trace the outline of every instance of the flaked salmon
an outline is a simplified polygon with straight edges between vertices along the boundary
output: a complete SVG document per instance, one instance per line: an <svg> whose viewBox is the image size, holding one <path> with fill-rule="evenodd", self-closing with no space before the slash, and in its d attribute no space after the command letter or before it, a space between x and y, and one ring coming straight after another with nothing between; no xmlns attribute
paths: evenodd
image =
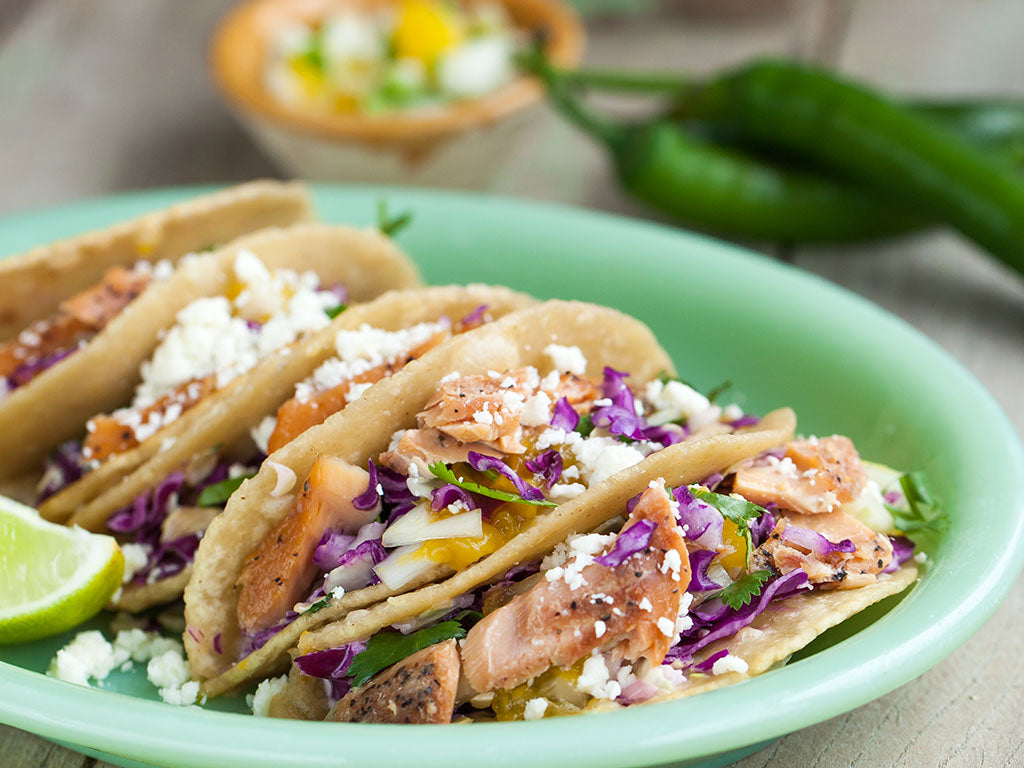
<svg viewBox="0 0 1024 768"><path fill-rule="evenodd" d="M752 555L752 569L767 569L782 575L801 567L806 572L810 583L845 589L857 588L874 582L878 574L891 564L893 556L893 548L888 536L874 531L845 512L838 510L829 513L809 515L786 513L780 515L775 528ZM817 554L784 538L783 533L788 525L812 530L824 536L830 543L837 544L848 539L854 544L855 551L851 553L835 552Z"/></svg>
<svg viewBox="0 0 1024 768"><path fill-rule="evenodd" d="M690 576L686 546L663 482L645 490L622 531L643 519L657 523L647 547L613 568L593 562L581 570L583 584L569 583L563 578L552 578L552 569L531 589L485 617L470 630L461 651L464 674L471 687L479 692L511 688L528 681L552 666L570 666L597 649L631 662L644 657L657 666L664 658L674 638L677 617Z"/></svg>
<svg viewBox="0 0 1024 768"><path fill-rule="evenodd" d="M415 465L419 476L430 477L429 465L439 461L449 465L468 461L468 455L471 451L500 458L503 454L487 443L464 443L436 429L426 428L406 430L394 448L380 455L379 463L388 468L406 475L411 474L410 465Z"/></svg>
<svg viewBox="0 0 1024 768"><path fill-rule="evenodd" d="M357 510L351 501L366 490L369 478L366 471L337 458L321 455L315 461L294 509L264 540L258 549L250 556L237 581L238 591L237 615L242 631L253 632L270 627L285 617L286 613L309 593L312 579L318 570L313 558L317 546L326 530L337 530L353 533L376 516L376 511Z"/></svg>
<svg viewBox="0 0 1024 768"><path fill-rule="evenodd" d="M379 673L364 685L349 692L328 713L325 720L340 722L426 724L449 723L452 718L460 675L460 661L454 638L450 639L419 651Z"/></svg>
<svg viewBox="0 0 1024 768"><path fill-rule="evenodd" d="M100 330L147 286L152 276L147 270L132 270L116 267L107 271L99 284L62 302L56 315L49 319L37 322L24 331L15 339L0 346L0 376L7 376L23 365L71 348Z"/></svg>
<svg viewBox="0 0 1024 768"><path fill-rule="evenodd" d="M421 427L433 428L463 443L479 442L489 444L506 454L521 454L527 450L521 442L520 418L527 398L533 394L534 388L530 383L529 369L521 369L501 376L485 376L475 375L461 376L441 383L438 391L417 418Z"/></svg>
<svg viewBox="0 0 1024 768"><path fill-rule="evenodd" d="M760 505L775 504L782 509L810 515L828 513L840 504L850 502L857 498L863 490L867 481L867 475L856 449L849 437L837 436L794 441L786 445L783 458L769 457L769 463L742 467L735 472L733 491L750 501Z"/></svg>
<svg viewBox="0 0 1024 768"><path fill-rule="evenodd" d="M277 413L275 429L268 442L268 453L272 453L311 427L322 423L330 416L342 410L350 401L349 393L353 384L372 384L390 376L450 337L449 329L444 328L419 345L402 355L356 375L324 391L315 393L304 399L293 397L280 406Z"/></svg>

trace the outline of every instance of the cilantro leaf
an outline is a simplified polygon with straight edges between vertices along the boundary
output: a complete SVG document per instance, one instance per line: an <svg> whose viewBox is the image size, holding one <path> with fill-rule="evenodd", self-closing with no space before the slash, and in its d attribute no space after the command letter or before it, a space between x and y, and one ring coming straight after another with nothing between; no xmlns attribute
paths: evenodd
<svg viewBox="0 0 1024 768"><path fill-rule="evenodd" d="M700 486L690 486L690 491L694 496L716 508L726 518L736 524L738 533L744 538L746 547L746 554L748 561L754 549L753 542L749 526L749 521L757 519L768 511L765 508L742 499L709 491Z"/></svg>
<svg viewBox="0 0 1024 768"><path fill-rule="evenodd" d="M367 648L355 656L346 672L352 679L353 688L363 685L379 672L404 659L416 652L435 644L451 638L459 639L466 637L467 631L457 620L449 620L407 635L392 631L382 631L372 636L367 643Z"/></svg>
<svg viewBox="0 0 1024 768"><path fill-rule="evenodd" d="M706 396L711 403L715 403L718 398L733 386L732 380L728 380L711 389Z"/></svg>
<svg viewBox="0 0 1024 768"><path fill-rule="evenodd" d="M201 492L197 501L197 506L204 507L218 506L226 503L235 490L241 485L243 481L254 476L254 474L246 474L240 476L223 480L205 487Z"/></svg>
<svg viewBox="0 0 1024 768"><path fill-rule="evenodd" d="M577 426L574 431L587 438L594 430L594 426L590 413L581 415Z"/></svg>
<svg viewBox="0 0 1024 768"><path fill-rule="evenodd" d="M694 496L716 508L727 518L737 525L741 531L747 529L749 521L757 519L767 511L765 508L748 501L731 496L715 493L700 486L690 486L690 491Z"/></svg>
<svg viewBox="0 0 1024 768"><path fill-rule="evenodd" d="M752 599L760 594L764 585L771 577L771 570L759 570L747 573L738 580L719 591L709 595L708 599L716 597L733 610L737 610L750 603Z"/></svg>
<svg viewBox="0 0 1024 768"><path fill-rule="evenodd" d="M413 213L410 210L390 217L388 210L388 205L385 199L379 199L377 207L377 226L380 232L389 237L394 237L411 222Z"/></svg>
<svg viewBox="0 0 1024 768"><path fill-rule="evenodd" d="M321 25L315 25L311 31L309 45L303 50L297 54L296 60L318 72L324 72L325 68L325 60L323 46L323 29Z"/></svg>
<svg viewBox="0 0 1024 768"><path fill-rule="evenodd" d="M906 506L885 505L892 516L896 528L907 535L921 549L934 549L948 526L948 516L940 501L929 489L923 473L913 472L900 476L900 483L906 502Z"/></svg>
<svg viewBox="0 0 1024 768"><path fill-rule="evenodd" d="M319 600L311 604L306 610L301 613L305 614L307 613L312 614L317 613L328 605L331 600L332 595L327 595Z"/></svg>
<svg viewBox="0 0 1024 768"><path fill-rule="evenodd" d="M556 507L557 503L545 500L537 501L532 501L522 498L520 495L486 487L475 483L457 478L453 471L442 462L438 461L428 466L431 473L440 480L476 494L489 498L510 502L541 506Z"/></svg>
<svg viewBox="0 0 1024 768"><path fill-rule="evenodd" d="M329 318L334 319L348 308L348 305L344 304L339 304L337 306L325 309L325 312Z"/></svg>

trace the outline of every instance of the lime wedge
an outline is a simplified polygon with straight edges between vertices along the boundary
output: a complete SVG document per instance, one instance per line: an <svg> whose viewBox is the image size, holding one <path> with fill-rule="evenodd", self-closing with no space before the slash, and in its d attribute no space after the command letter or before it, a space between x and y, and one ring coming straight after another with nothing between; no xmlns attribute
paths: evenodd
<svg viewBox="0 0 1024 768"><path fill-rule="evenodd" d="M69 528L43 521L33 509L0 495L0 644L25 642L65 631L97 614L121 584L125 561L116 542L112 537L90 533L78 527Z"/></svg>

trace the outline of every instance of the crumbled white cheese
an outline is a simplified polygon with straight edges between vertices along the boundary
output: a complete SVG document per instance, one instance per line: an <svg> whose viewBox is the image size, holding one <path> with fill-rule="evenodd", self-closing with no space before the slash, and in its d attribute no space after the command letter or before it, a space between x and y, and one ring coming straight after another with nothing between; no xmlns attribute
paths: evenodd
<svg viewBox="0 0 1024 768"><path fill-rule="evenodd" d="M527 701L524 711L524 720L535 720L543 718L549 704L548 699L541 697L537 697Z"/></svg>
<svg viewBox="0 0 1024 768"><path fill-rule="evenodd" d="M614 534L606 535L596 534L572 535L567 541L559 544L541 563L541 568L545 573L546 580L550 582L564 580L574 591L587 583L581 572L594 561L594 556L603 551L615 538Z"/></svg>
<svg viewBox="0 0 1024 768"><path fill-rule="evenodd" d="M661 633L668 637L673 637L675 634L675 621L666 617L660 617L656 623L657 627Z"/></svg>
<svg viewBox="0 0 1024 768"><path fill-rule="evenodd" d="M826 491L822 496L822 503L827 512L831 512L839 503L837 495L832 491Z"/></svg>
<svg viewBox="0 0 1024 768"><path fill-rule="evenodd" d="M596 620L594 623L595 635L596 638L600 638L606 633L607 627L604 621L600 620Z"/></svg>
<svg viewBox="0 0 1024 768"><path fill-rule="evenodd" d="M147 665L147 677L152 684L158 688L159 695L166 703L179 706L187 706L195 703L199 693L199 683L189 680L190 675L188 663L179 650L169 650L161 654L153 657Z"/></svg>
<svg viewBox="0 0 1024 768"><path fill-rule="evenodd" d="M355 330L339 330L335 338L336 356L322 363L308 379L296 385L296 398L305 403L316 393L327 391L372 369L395 362L423 344L433 336L450 327L450 321L442 320L435 322L426 322L396 331L389 331L372 327L365 323ZM451 380L448 375L441 381Z"/></svg>
<svg viewBox="0 0 1024 768"><path fill-rule="evenodd" d="M712 672L715 676L731 672L746 673L748 670L748 663L740 657L729 654L715 661L712 667Z"/></svg>
<svg viewBox="0 0 1024 768"><path fill-rule="evenodd" d="M675 581L680 581L680 571L682 567L682 561L679 552L675 549L668 549L664 556L664 558L659 570L662 574L671 573L671 578Z"/></svg>
<svg viewBox="0 0 1024 768"><path fill-rule="evenodd" d="M130 543L120 544L121 551L124 558L124 571L122 583L126 584L130 582L138 572L144 569L149 561L149 557L153 549L150 544Z"/></svg>
<svg viewBox="0 0 1024 768"><path fill-rule="evenodd" d="M114 643L115 655L119 658L124 657L134 662L145 662L155 657L171 651L181 654L183 650L181 643L176 639L164 637L155 632L147 632L137 627L117 632Z"/></svg>
<svg viewBox="0 0 1024 768"><path fill-rule="evenodd" d="M589 437L571 443L571 449L579 464L581 473L589 488L607 479L616 473L641 462L644 458L644 454L632 445L625 444L611 437Z"/></svg>
<svg viewBox="0 0 1024 768"><path fill-rule="evenodd" d="M348 402L353 402L361 397L373 386L373 382L355 382L350 385L346 395Z"/></svg>
<svg viewBox="0 0 1024 768"><path fill-rule="evenodd" d="M407 487L412 494L420 498L431 498L434 487L434 478L424 478L420 476L418 468L415 463L411 463L408 468Z"/></svg>
<svg viewBox="0 0 1024 768"><path fill-rule="evenodd" d="M654 607L648 597L644 597L637 606L643 611L652 612Z"/></svg>
<svg viewBox="0 0 1024 768"><path fill-rule="evenodd" d="M461 378L461 374L457 371L453 371L440 379L440 384L444 384Z"/></svg>
<svg viewBox="0 0 1024 768"><path fill-rule="evenodd" d="M70 643L58 651L51 664L47 674L58 679L80 685L88 686L90 678L99 681L105 679L113 669L125 661L115 654L114 648L103 636L101 632L93 630L78 633Z"/></svg>
<svg viewBox="0 0 1024 768"><path fill-rule="evenodd" d="M722 418L726 421L733 422L743 418L744 412L740 406L734 403L724 406L722 413Z"/></svg>
<svg viewBox="0 0 1024 768"><path fill-rule="evenodd" d="M526 427L535 427L547 424L551 418L552 404L551 400L543 391L539 391L526 401L520 416L520 423Z"/></svg>
<svg viewBox="0 0 1024 768"><path fill-rule="evenodd" d="M663 382L659 379L654 379L646 385L644 396L654 409L654 413L647 417L648 424L661 425L684 418L691 422L696 418L702 417L713 407L708 398L682 382L674 380ZM716 413L716 418L720 412L720 408Z"/></svg>
<svg viewBox="0 0 1024 768"><path fill-rule="evenodd" d="M566 346L555 344L551 344L544 348L543 353L550 358L556 370L560 372L566 372L578 375L586 374L587 360L578 346Z"/></svg>
<svg viewBox="0 0 1024 768"><path fill-rule="evenodd" d="M548 495L551 500L557 502L564 502L576 497L585 491L586 487L579 483L556 483L548 490Z"/></svg>
<svg viewBox="0 0 1024 768"><path fill-rule="evenodd" d="M927 552L921 551L913 555L913 559L916 563L921 564L925 564L928 560Z"/></svg>
<svg viewBox="0 0 1024 768"><path fill-rule="evenodd" d="M161 342L149 360L141 365L142 380L137 389L131 408L137 410L147 407L185 383L215 375L217 387L222 387L251 368L262 358L294 341L302 334L322 329L330 323L324 309L336 304L337 298L330 292L315 290L319 279L311 272L301 274L285 269L270 271L250 252L242 250L237 255L234 267L236 280L244 287L232 301L224 296L206 297L195 300L178 312L175 325L165 333ZM164 415L161 426L165 426L175 420ZM248 321L260 323L258 327L250 328Z"/></svg>
<svg viewBox="0 0 1024 768"><path fill-rule="evenodd" d="M613 700L621 694L622 687L616 680L611 680L609 670L603 657L595 650L592 654L584 663L583 669L575 684L577 689L596 698Z"/></svg>
<svg viewBox="0 0 1024 768"><path fill-rule="evenodd" d="M254 694L250 694L247 698L247 703L252 709L253 715L260 717L269 717L269 706L272 699L285 688L287 681L287 675L281 676L264 680L259 684Z"/></svg>
<svg viewBox="0 0 1024 768"><path fill-rule="evenodd" d="M270 438L275 430L277 422L276 415L268 415L261 420L258 425L251 429L250 435L254 443L263 454L269 454L268 446Z"/></svg>

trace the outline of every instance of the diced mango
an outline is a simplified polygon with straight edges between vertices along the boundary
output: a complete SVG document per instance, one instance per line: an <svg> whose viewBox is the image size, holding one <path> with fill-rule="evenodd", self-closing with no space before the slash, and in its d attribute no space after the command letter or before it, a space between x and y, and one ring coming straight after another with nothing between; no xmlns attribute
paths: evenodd
<svg viewBox="0 0 1024 768"><path fill-rule="evenodd" d="M432 66L440 55L456 46L462 40L462 30L457 18L443 3L432 0L408 0L401 5L392 40L396 58L412 58L420 60L427 66Z"/></svg>

